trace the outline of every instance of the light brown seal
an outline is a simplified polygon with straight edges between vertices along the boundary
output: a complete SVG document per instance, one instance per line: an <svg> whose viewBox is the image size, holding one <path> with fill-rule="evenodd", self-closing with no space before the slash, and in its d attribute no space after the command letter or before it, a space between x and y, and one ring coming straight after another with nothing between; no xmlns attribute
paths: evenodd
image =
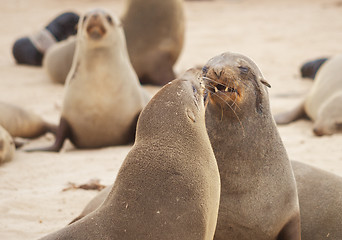
<svg viewBox="0 0 342 240"><path fill-rule="evenodd" d="M11 161L14 155L15 149L15 145L13 140L9 133L0 125L0 164Z"/></svg>
<svg viewBox="0 0 342 240"><path fill-rule="evenodd" d="M43 61L43 66L47 73L49 77L53 82L58 83L64 84L64 83L69 72L71 67L76 45L75 43L76 39L75 37L71 37L71 38L61 42L59 42L50 47L44 56Z"/></svg>
<svg viewBox="0 0 342 240"><path fill-rule="evenodd" d="M49 123L45 121L37 115L31 112L25 110L17 106L8 103L0 102L0 125L7 130L7 131L13 138L17 137L26 138L35 138L40 136L48 132L55 133L57 126Z"/></svg>
<svg viewBox="0 0 342 240"><path fill-rule="evenodd" d="M327 135L331 135L342 130L342 104L340 104L342 101L342 54L326 61L322 67L318 71L311 89L309 93L306 97L303 103L291 111L276 115L275 118L277 124L286 124L301 118L308 117L314 121L313 131L318 136Z"/></svg>
<svg viewBox="0 0 342 240"><path fill-rule="evenodd" d="M202 71L205 87L209 91L208 96L209 100L206 110L206 126L219 168L221 180L221 198L217 226L214 240L243 239L281 240L288 239L300 239L300 218L296 185L291 166L285 149L270 111L268 92L264 85L269 86L256 64L249 58L240 54L227 52L213 58L204 66Z"/></svg>
<svg viewBox="0 0 342 240"><path fill-rule="evenodd" d="M302 240L315 240L330 239L335 240L342 239L342 177L336 175L303 163L292 161L292 165L297 183L297 185L301 215L302 231Z"/></svg>
<svg viewBox="0 0 342 240"><path fill-rule="evenodd" d="M59 151L63 145L65 139L68 138L78 148L95 148L116 145L126 144L134 140L136 122L138 115L149 99L148 94L144 92L132 67L127 52L125 39L120 20L116 17L112 16L104 10L96 9L85 14L79 22L77 38L77 46L72 68L69 74L66 85L61 118L54 145L44 149L33 149L36 150Z"/></svg>
<svg viewBox="0 0 342 240"><path fill-rule="evenodd" d="M163 85L175 78L173 67L182 50L184 41L185 24L183 6L183 0L127 0L122 20L127 43L127 47L131 61L141 83L144 84ZM59 45L58 49L60 53L53 51L49 52L47 58L43 63L45 69L55 82L64 83L70 68L71 57L69 50L72 51L72 41L65 45Z"/></svg>
<svg viewBox="0 0 342 240"><path fill-rule="evenodd" d="M44 238L45 240L56 239L126 239L175 240L204 239L208 240L213 238L217 219L220 189L220 179L216 162L205 127L205 112L202 92L203 90L198 81L191 81L185 80L196 78L189 73L183 79L175 80L165 86L156 94L142 112L138 120L136 140L134 145L121 166L113 187L103 204L96 210L82 219Z"/></svg>
<svg viewBox="0 0 342 240"><path fill-rule="evenodd" d="M182 0L127 0L126 8L122 18L125 33L127 41L128 50L132 64L142 84L147 84L162 85L174 79L175 75L173 71L173 66L181 52L183 46L185 26Z"/></svg>

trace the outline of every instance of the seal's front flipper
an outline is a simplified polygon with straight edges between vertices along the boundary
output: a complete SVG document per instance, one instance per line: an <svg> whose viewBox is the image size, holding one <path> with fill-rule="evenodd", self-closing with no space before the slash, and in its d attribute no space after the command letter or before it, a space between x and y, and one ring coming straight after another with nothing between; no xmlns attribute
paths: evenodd
<svg viewBox="0 0 342 240"><path fill-rule="evenodd" d="M58 152L62 147L65 140L71 136L71 130L70 126L66 120L62 117L60 120L60 123L57 130L56 135L55 143L51 146L50 147L42 148L28 149L24 151L28 152L39 151L43 151Z"/></svg>
<svg viewBox="0 0 342 240"><path fill-rule="evenodd" d="M278 114L274 116L275 121L278 125L287 124L291 122L295 121L302 118L306 118L307 116L306 112L305 114L304 102L304 100L301 104L292 110L284 113Z"/></svg>
<svg viewBox="0 0 342 240"><path fill-rule="evenodd" d="M280 232L277 238L277 240L301 240L301 231L300 216L298 212L298 215L295 216L288 222L286 224Z"/></svg>

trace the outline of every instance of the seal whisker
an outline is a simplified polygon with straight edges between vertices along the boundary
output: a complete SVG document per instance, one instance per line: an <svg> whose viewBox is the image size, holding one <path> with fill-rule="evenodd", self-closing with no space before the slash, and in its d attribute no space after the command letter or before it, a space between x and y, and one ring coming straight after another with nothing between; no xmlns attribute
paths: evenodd
<svg viewBox="0 0 342 240"><path fill-rule="evenodd" d="M245 134L245 130L243 125L241 121L236 112L231 105L230 105L216 93L211 90L207 88L205 89L207 90L213 94L214 95L221 99L233 112L239 122L240 125L243 131L243 134ZM235 106L236 106L240 109L238 110L241 110L236 103ZM221 106L222 110L224 109ZM222 116L223 118L223 115ZM221 119L222 121L222 118Z"/></svg>
<svg viewBox="0 0 342 240"><path fill-rule="evenodd" d="M236 100L234 100L228 96L227 96L232 102L233 100L233 104L232 105L228 105L230 104L224 99L218 95L216 91L214 93L214 91L209 89L204 86L205 89L212 93L223 101L226 102L224 103L231 107L235 104L239 110L241 110L239 106L237 105ZM237 94L236 92L235 94Z"/></svg>

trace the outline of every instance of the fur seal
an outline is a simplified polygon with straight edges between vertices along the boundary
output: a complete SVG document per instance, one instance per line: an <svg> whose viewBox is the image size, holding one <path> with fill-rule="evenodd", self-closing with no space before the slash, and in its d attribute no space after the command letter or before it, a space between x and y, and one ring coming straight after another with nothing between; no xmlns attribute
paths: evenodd
<svg viewBox="0 0 342 240"><path fill-rule="evenodd" d="M13 138L17 137L26 138L35 138L40 136L48 132L56 133L56 125L45 122L42 118L35 114L27 111L17 106L8 103L0 102L0 125L7 130L7 131Z"/></svg>
<svg viewBox="0 0 342 240"><path fill-rule="evenodd" d="M70 12L66 12L59 15L48 24L45 28L34 34L28 37L23 37L15 41L12 50L13 55L15 59L18 64L23 64L41 66L43 57L48 48L49 48L57 42L61 41L67 38L71 35L76 34L76 26L80 17L76 13Z"/></svg>
<svg viewBox="0 0 342 240"><path fill-rule="evenodd" d="M44 57L43 62L43 67L46 71L49 77L53 82L58 83L64 84L71 67L74 54L76 46L75 42L77 38L71 37L68 39L55 44L49 48Z"/></svg>
<svg viewBox="0 0 342 240"><path fill-rule="evenodd" d="M208 133L219 168L221 180L221 198L217 225L214 240L226 239L257 239L268 240L300 239L300 217L296 185L292 169L285 149L270 111L268 92L264 85L269 87L257 65L249 58L240 54L227 52L212 58L203 68L202 73L205 87L208 91L209 100L206 109L206 124Z"/></svg>
<svg viewBox="0 0 342 240"><path fill-rule="evenodd" d="M299 198L299 202L301 214L302 232L302 240L312 240L333 239L335 240L342 239L342 177L336 175L303 163L292 161L292 164L296 180Z"/></svg>
<svg viewBox="0 0 342 240"><path fill-rule="evenodd" d="M276 115L275 118L277 124L286 124L299 119L307 117L314 121L314 126L313 130L316 136L331 135L342 130L342 105L340 104L342 100L342 54L328 60L318 72L312 87L309 93L301 104L291 111Z"/></svg>
<svg viewBox="0 0 342 240"><path fill-rule="evenodd" d="M185 24L182 0L144 0L128 0L122 18L123 26L126 38L128 52L132 64L142 84L163 85L175 78L173 67L180 54L183 47L184 40ZM56 82L64 83L67 75L70 69L70 52L72 48L71 44L75 44L75 40L67 45L65 45L65 49L59 48L60 54L53 50L49 54L49 60L45 61L44 67L50 76L56 76L52 79ZM53 64L48 64L50 60ZM54 65L55 61L59 64Z"/></svg>
<svg viewBox="0 0 342 240"><path fill-rule="evenodd" d="M120 20L102 9L95 9L85 14L79 22L76 51L66 85L60 123L57 131L55 143L51 147L33 150L58 151L62 148L65 139L68 138L78 148L96 148L108 146L126 144L134 141L136 123L139 113L149 100L148 94L144 92L130 63L126 47L125 39Z"/></svg>
<svg viewBox="0 0 342 240"><path fill-rule="evenodd" d="M205 127L203 90L195 76L189 71L187 76L173 81L162 88L152 99L144 109L139 117L135 143L122 164L112 189L107 198L99 208L80 220L44 238L44 240L57 239L149 239L153 240L196 239L213 239L217 218L220 190L220 180L217 165Z"/></svg>
<svg viewBox="0 0 342 240"><path fill-rule="evenodd" d="M316 75L317 72L320 68L328 59L329 58L318 58L320 59L313 60L306 62L302 65L300 69L302 78L307 78L314 79Z"/></svg>
<svg viewBox="0 0 342 240"><path fill-rule="evenodd" d="M14 142L12 138L6 130L0 125L0 164L11 161L14 155L15 150L15 146Z"/></svg>
<svg viewBox="0 0 342 240"><path fill-rule="evenodd" d="M175 78L173 70L173 66L181 52L183 46L185 26L183 7L183 0L147 0L143 1L139 0L128 0L122 19L127 42L128 50L132 64L142 84L164 85Z"/></svg>

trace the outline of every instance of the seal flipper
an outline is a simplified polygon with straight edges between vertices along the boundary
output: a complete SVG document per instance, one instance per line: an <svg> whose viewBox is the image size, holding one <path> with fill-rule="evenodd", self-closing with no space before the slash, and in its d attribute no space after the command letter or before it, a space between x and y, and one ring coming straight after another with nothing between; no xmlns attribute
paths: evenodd
<svg viewBox="0 0 342 240"><path fill-rule="evenodd" d="M57 129L55 142L52 146L44 148L40 148L30 149L25 150L26 152L41 151L45 151L58 152L62 147L65 140L71 136L71 129L69 123L62 117L61 116L60 123Z"/></svg>
<svg viewBox="0 0 342 240"><path fill-rule="evenodd" d="M304 104L304 100L301 104L292 110L284 113L278 114L274 116L275 121L278 125L287 124L291 122L295 121L302 118L307 118L307 115L305 111Z"/></svg>
<svg viewBox="0 0 342 240"><path fill-rule="evenodd" d="M301 238L301 231L300 216L298 212L298 215L295 216L288 222L286 224L280 232L277 238L277 240L300 240Z"/></svg>

